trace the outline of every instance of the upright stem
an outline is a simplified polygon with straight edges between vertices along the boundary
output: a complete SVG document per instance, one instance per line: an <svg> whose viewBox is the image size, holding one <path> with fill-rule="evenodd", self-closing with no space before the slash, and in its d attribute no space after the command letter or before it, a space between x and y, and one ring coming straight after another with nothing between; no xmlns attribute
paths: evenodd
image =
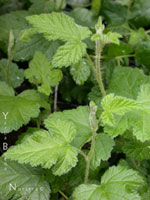
<svg viewBox="0 0 150 200"><path fill-rule="evenodd" d="M7 66L7 82L10 86L10 70L11 58L9 56Z"/></svg>
<svg viewBox="0 0 150 200"><path fill-rule="evenodd" d="M102 48L100 40L96 40L96 53L95 62L96 74L96 78L101 92L104 97L106 95L106 91L105 91L102 78L101 65L100 61L101 59Z"/></svg>
<svg viewBox="0 0 150 200"><path fill-rule="evenodd" d="M56 85L55 88L54 101L54 112L55 112L57 108L57 104L58 92L58 85Z"/></svg>
<svg viewBox="0 0 150 200"><path fill-rule="evenodd" d="M97 135L95 129L92 133L92 138L91 147L86 160L86 165L85 176L84 183L88 183L88 179L90 170L90 164L94 151L95 146L96 136Z"/></svg>
<svg viewBox="0 0 150 200"><path fill-rule="evenodd" d="M90 102L90 113L89 118L90 126L92 134L92 138L90 151L89 152L87 156L86 163L85 179L84 182L87 183L88 183L88 179L90 170L90 165L93 155L95 147L95 143L96 139L98 126L98 122L96 118L96 116L97 106L92 102Z"/></svg>
<svg viewBox="0 0 150 200"><path fill-rule="evenodd" d="M67 200L69 199L60 189L59 192L62 196L64 198Z"/></svg>

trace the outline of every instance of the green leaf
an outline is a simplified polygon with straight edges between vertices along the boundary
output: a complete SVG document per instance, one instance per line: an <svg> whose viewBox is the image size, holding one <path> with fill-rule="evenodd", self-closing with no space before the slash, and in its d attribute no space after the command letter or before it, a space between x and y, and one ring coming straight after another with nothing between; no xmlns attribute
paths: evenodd
<svg viewBox="0 0 150 200"><path fill-rule="evenodd" d="M62 13L58 13L54 12L51 14L42 14L38 16L36 15L28 17L27 18L27 19L31 25L32 24L34 28L36 28L39 33L44 33L44 36L49 40L56 40L58 39L66 42L63 46L59 47L56 53L53 58L52 64L56 67L61 67L66 66L66 67L74 63L75 64L76 63L85 55L86 51L86 44L81 41L89 37L91 33L88 28L79 26L80 25L75 24L74 19Z"/></svg>
<svg viewBox="0 0 150 200"><path fill-rule="evenodd" d="M0 84L0 96L4 95L5 93L5 96L14 96L15 94L15 92L12 87L8 85L4 82L1 81Z"/></svg>
<svg viewBox="0 0 150 200"><path fill-rule="evenodd" d="M10 83L13 88L19 87L22 83L24 80L24 71L23 69L19 69L17 64L11 62L9 70L9 73ZM0 80L3 81L7 82L7 74L8 62L10 62L6 59L1 59L0 62Z"/></svg>
<svg viewBox="0 0 150 200"><path fill-rule="evenodd" d="M142 41L146 41L144 40L148 41L148 36L144 28L139 28L139 30L137 31L132 31L130 36L129 43L130 45L135 46L142 42Z"/></svg>
<svg viewBox="0 0 150 200"><path fill-rule="evenodd" d="M19 61L27 61L33 58L34 55L36 51L40 51L51 60L55 52L59 45L59 42L57 41L52 42L48 41L40 34L36 34L32 36L30 40L30 38L28 38L28 41L22 41L18 41L15 46L15 52L14 57L13 59L18 62ZM26 39L24 38L26 40L27 38Z"/></svg>
<svg viewBox="0 0 150 200"><path fill-rule="evenodd" d="M129 6L131 2L131 0L114 0L117 2L125 6Z"/></svg>
<svg viewBox="0 0 150 200"><path fill-rule="evenodd" d="M150 106L150 99L149 101L150 95L150 84L146 84L141 86L140 91L138 95L137 100L140 104L141 102L141 108L142 109L138 110L131 115L131 124L133 127L133 133L136 137L139 140L143 142L147 140L150 140L150 129L149 125L150 121L150 110L149 112Z"/></svg>
<svg viewBox="0 0 150 200"><path fill-rule="evenodd" d="M96 139L95 145L94 152L92 159L91 164L92 169L95 169L100 165L101 161L101 160L106 161L108 160L111 155L111 152L115 143L114 143L113 139L112 139L107 135L103 133L102 133L98 134L98 135Z"/></svg>
<svg viewBox="0 0 150 200"><path fill-rule="evenodd" d="M18 130L22 125L26 125L30 120L32 118L34 118L38 116L40 111L40 105L41 103L41 107L47 107L48 109L48 104L42 100L40 96L34 91L27 90L23 92L17 96L14 96L14 90L5 83L4 82L0 82L0 132L3 133L8 133L12 131L13 130Z"/></svg>
<svg viewBox="0 0 150 200"><path fill-rule="evenodd" d="M127 97L127 98L136 99L138 93L141 85L143 84L150 83L150 78L143 73L143 71L136 68L132 69L131 67L119 67L117 66L114 70L111 78L108 85L108 92L110 93L114 93L117 95Z"/></svg>
<svg viewBox="0 0 150 200"><path fill-rule="evenodd" d="M102 6L101 11L102 9L102 14L106 20L107 22L113 26L119 26L125 23L127 13L127 9L125 7L118 3L111 0L104 0L106 1L102 1Z"/></svg>
<svg viewBox="0 0 150 200"><path fill-rule="evenodd" d="M35 84L38 86L38 90L43 93L47 95L49 95L51 91L51 86L53 86L57 85L62 78L62 73L60 70L56 69L52 70L51 64L47 58L40 52L36 52L32 61L30 62L29 67L29 68L25 70L25 76L30 82Z"/></svg>
<svg viewBox="0 0 150 200"><path fill-rule="evenodd" d="M17 0L3 0L5 1L2 0L0 3L0 11L1 15L9 12L18 10Z"/></svg>
<svg viewBox="0 0 150 200"><path fill-rule="evenodd" d="M29 22L31 24L36 28L38 32L43 33L48 40L56 40L58 39L64 41L78 41L83 40L89 37L90 33L89 29L85 27L81 27L81 26L75 24L74 20L70 17L62 13L58 13L54 12L51 14L44 14L31 16L27 17L27 19Z"/></svg>
<svg viewBox="0 0 150 200"><path fill-rule="evenodd" d="M132 49L130 46L123 42L119 42L121 43L119 45L115 44L108 45L110 46L108 47L107 48L107 54L109 58L112 58L120 56L129 55L131 53L132 53L133 50Z"/></svg>
<svg viewBox="0 0 150 200"><path fill-rule="evenodd" d="M140 104L134 100L128 99L123 97L115 96L113 95L115 94L110 94L106 96L105 96L102 101L102 107L104 110L101 117L104 124L112 125L113 127L114 123L114 118L113 114L122 115L123 115L128 112L140 108Z"/></svg>
<svg viewBox="0 0 150 200"><path fill-rule="evenodd" d="M113 127L108 125L105 125L104 129L104 133L105 131L109 136L114 137L119 136L117 135L122 135L129 127L128 118L128 114L126 114L122 116L117 116L116 114L115 118L115 122ZM129 114L130 116L130 113Z"/></svg>
<svg viewBox="0 0 150 200"><path fill-rule="evenodd" d="M90 101L94 101L98 107L99 108L101 108L101 102L102 98L99 87L97 86L99 85L96 85L93 87L92 88L89 94L88 93L88 98Z"/></svg>
<svg viewBox="0 0 150 200"><path fill-rule="evenodd" d="M93 13L97 16L99 13L101 6L102 0L92 0L92 9Z"/></svg>
<svg viewBox="0 0 150 200"><path fill-rule="evenodd" d="M149 160L150 158L150 143L149 141L143 142L141 142L137 140L134 139L130 141L127 141L123 147L123 152L129 157L133 158L137 160L146 160L144 159Z"/></svg>
<svg viewBox="0 0 150 200"><path fill-rule="evenodd" d="M48 0L30 0L32 4L29 9L29 12L32 14L48 13L51 12L54 8L54 4L55 6L54 0L53 2Z"/></svg>
<svg viewBox="0 0 150 200"><path fill-rule="evenodd" d="M30 13L35 14L46 13L50 13L51 11L58 10L58 11L65 8L66 4L65 0L61 1L63 0L54 0L56 1L52 0L30 0L33 4L30 6L29 11Z"/></svg>
<svg viewBox="0 0 150 200"><path fill-rule="evenodd" d="M134 200L139 200L141 199L139 195L135 192L134 193L133 189L137 189L136 190L140 187L143 182L142 178L139 176L137 172L120 166L114 167L109 168L102 177L101 181L101 185L89 184L83 184L77 187L74 192L73 195L74 200L81 200L79 199L86 200ZM133 190L127 190L128 186L129 187Z"/></svg>
<svg viewBox="0 0 150 200"><path fill-rule="evenodd" d="M16 162L7 160L1 158L0 161L0 199L3 200L10 200L8 199L16 200L16 199L20 200L24 199L37 200L49 200L51 191L48 182L43 179L43 177L42 170L37 168L32 168L31 166L27 165L21 165Z"/></svg>
<svg viewBox="0 0 150 200"><path fill-rule="evenodd" d="M75 137L73 141L72 140L72 145L76 146L78 148L82 147L91 137L91 130L89 122L89 110L88 106L80 106L76 109L68 110L66 110L62 112L56 112L50 115L51 116L47 119L49 122L49 119L54 118L65 120L67 120L73 122L76 128L77 132Z"/></svg>
<svg viewBox="0 0 150 200"><path fill-rule="evenodd" d="M150 140L150 129L149 125L150 121L150 112L145 110L141 110L140 112L137 111L133 113L131 120L133 121L131 121L133 128L133 135L135 135L137 139L141 141L142 142L149 140Z"/></svg>
<svg viewBox="0 0 150 200"><path fill-rule="evenodd" d="M139 44L136 49L135 54L136 52L136 60L137 60L139 64L143 65L149 69L150 69L150 60L149 62L150 58L150 43L149 41L145 41L140 43Z"/></svg>
<svg viewBox="0 0 150 200"><path fill-rule="evenodd" d="M137 0L133 2L133 6L131 7L130 14L129 18L130 18L132 24L134 24L134 26L139 27L146 27L150 25L150 1L148 0Z"/></svg>
<svg viewBox="0 0 150 200"><path fill-rule="evenodd" d="M14 35L15 35L15 38L17 38L20 30L25 29L27 27L27 23L25 19L25 18L28 14L28 12L26 11L17 11L15 12L11 12L11 13L0 16L0 40L5 46L5 51L6 51L8 44L8 42L10 30L12 30Z"/></svg>
<svg viewBox="0 0 150 200"><path fill-rule="evenodd" d="M87 61L89 60L84 59L80 60L77 64L72 65L70 69L70 72L73 77L73 78L76 83L76 84L81 85L83 85L86 80L87 80L91 73L91 67L89 62Z"/></svg>
<svg viewBox="0 0 150 200"><path fill-rule="evenodd" d="M9 159L18 161L20 163L30 163L32 167L33 166L37 166L40 165L44 168L48 168L49 169L54 165L55 165L52 169L54 175L59 175L59 176L66 173L71 170L71 168L75 166L77 162L77 155L78 153L76 148L70 145L70 144L75 136L76 132L76 131L75 127L73 123L65 120L62 120L53 118L46 122L45 121L46 127L50 130L48 131L43 130L41 131L35 132L32 136L28 137L24 142L18 145L11 148L4 154L5 158L9 158Z"/></svg>
<svg viewBox="0 0 150 200"><path fill-rule="evenodd" d="M97 21L97 19L92 12L93 11L89 11L91 10L84 8L80 8L78 7L74 9L70 12L68 13L66 13L70 16L74 18L76 23L83 26L91 27L95 28L94 27Z"/></svg>
<svg viewBox="0 0 150 200"><path fill-rule="evenodd" d="M67 4L68 4L73 7L87 7L85 6L89 5L90 1L89 3L89 0L70 0L72 1L68 0L67 0Z"/></svg>
<svg viewBox="0 0 150 200"><path fill-rule="evenodd" d="M106 45L107 43L111 43L119 45L120 43L119 38L123 38L122 37L119 33L112 32L108 32L105 36L104 34L105 37L104 37Z"/></svg>
<svg viewBox="0 0 150 200"><path fill-rule="evenodd" d="M16 145L22 143L29 137L34 134L34 132L41 130L43 129L32 127L28 127L27 131L26 131L20 135L19 136L17 140Z"/></svg>
<svg viewBox="0 0 150 200"><path fill-rule="evenodd" d="M50 110L50 106L48 102L48 97L46 95L39 93L35 90L31 89L27 89L29 90L26 90L19 94L19 96L24 98L25 99L36 102L43 108L48 109L46 110Z"/></svg>
<svg viewBox="0 0 150 200"><path fill-rule="evenodd" d="M59 67L60 68L64 66L68 67L69 65L74 64L81 60L81 58L85 55L86 51L86 44L80 41L76 42L77 41L70 41L72 42L68 42L64 45L58 48L58 50L57 50L55 55L54 56L52 61L52 65L55 67Z"/></svg>

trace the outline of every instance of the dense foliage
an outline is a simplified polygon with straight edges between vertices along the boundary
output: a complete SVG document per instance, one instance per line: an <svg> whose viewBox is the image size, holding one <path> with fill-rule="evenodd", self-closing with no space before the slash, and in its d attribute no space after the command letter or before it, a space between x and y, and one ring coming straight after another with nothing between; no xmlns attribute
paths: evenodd
<svg viewBox="0 0 150 200"><path fill-rule="evenodd" d="M2 145L0 163L0 200L150 200L150 194L150 86L150 0L39 0L0 0L0 7L0 129ZM11 145L8 144L8 138L12 141Z"/></svg>

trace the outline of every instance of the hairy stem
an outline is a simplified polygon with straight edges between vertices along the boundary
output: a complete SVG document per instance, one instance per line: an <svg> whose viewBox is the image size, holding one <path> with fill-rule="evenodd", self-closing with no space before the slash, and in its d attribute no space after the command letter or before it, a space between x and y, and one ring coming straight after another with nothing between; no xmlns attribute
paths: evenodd
<svg viewBox="0 0 150 200"><path fill-rule="evenodd" d="M96 40L96 54L95 61L96 75L96 79L98 83L100 90L102 94L102 96L105 96L106 95L106 91L105 91L102 78L101 65L100 60L101 58L102 48L101 44L99 40Z"/></svg>
<svg viewBox="0 0 150 200"><path fill-rule="evenodd" d="M84 183L88 183L88 179L90 171L90 165L92 157L94 152L95 146L96 137L97 135L95 130L93 128L92 133L92 138L91 147L87 157L86 164L85 176Z"/></svg>
<svg viewBox="0 0 150 200"><path fill-rule="evenodd" d="M92 69L95 75L96 75L96 69L92 60L89 55L90 54L86 54L86 56L92 67Z"/></svg>

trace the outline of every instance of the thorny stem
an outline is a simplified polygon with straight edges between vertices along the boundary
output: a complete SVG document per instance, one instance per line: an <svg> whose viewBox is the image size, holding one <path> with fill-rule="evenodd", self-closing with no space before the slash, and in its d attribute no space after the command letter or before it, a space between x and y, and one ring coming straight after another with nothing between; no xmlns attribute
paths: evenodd
<svg viewBox="0 0 150 200"><path fill-rule="evenodd" d="M104 88L102 77L101 66L100 62L102 50L102 48L100 40L96 40L96 54L95 61L96 75L96 79L98 83L100 90L102 94L102 96L105 96L106 94L106 92Z"/></svg>
<svg viewBox="0 0 150 200"><path fill-rule="evenodd" d="M54 112L55 112L57 108L57 104L58 94L58 85L56 85L55 88L54 101Z"/></svg>

